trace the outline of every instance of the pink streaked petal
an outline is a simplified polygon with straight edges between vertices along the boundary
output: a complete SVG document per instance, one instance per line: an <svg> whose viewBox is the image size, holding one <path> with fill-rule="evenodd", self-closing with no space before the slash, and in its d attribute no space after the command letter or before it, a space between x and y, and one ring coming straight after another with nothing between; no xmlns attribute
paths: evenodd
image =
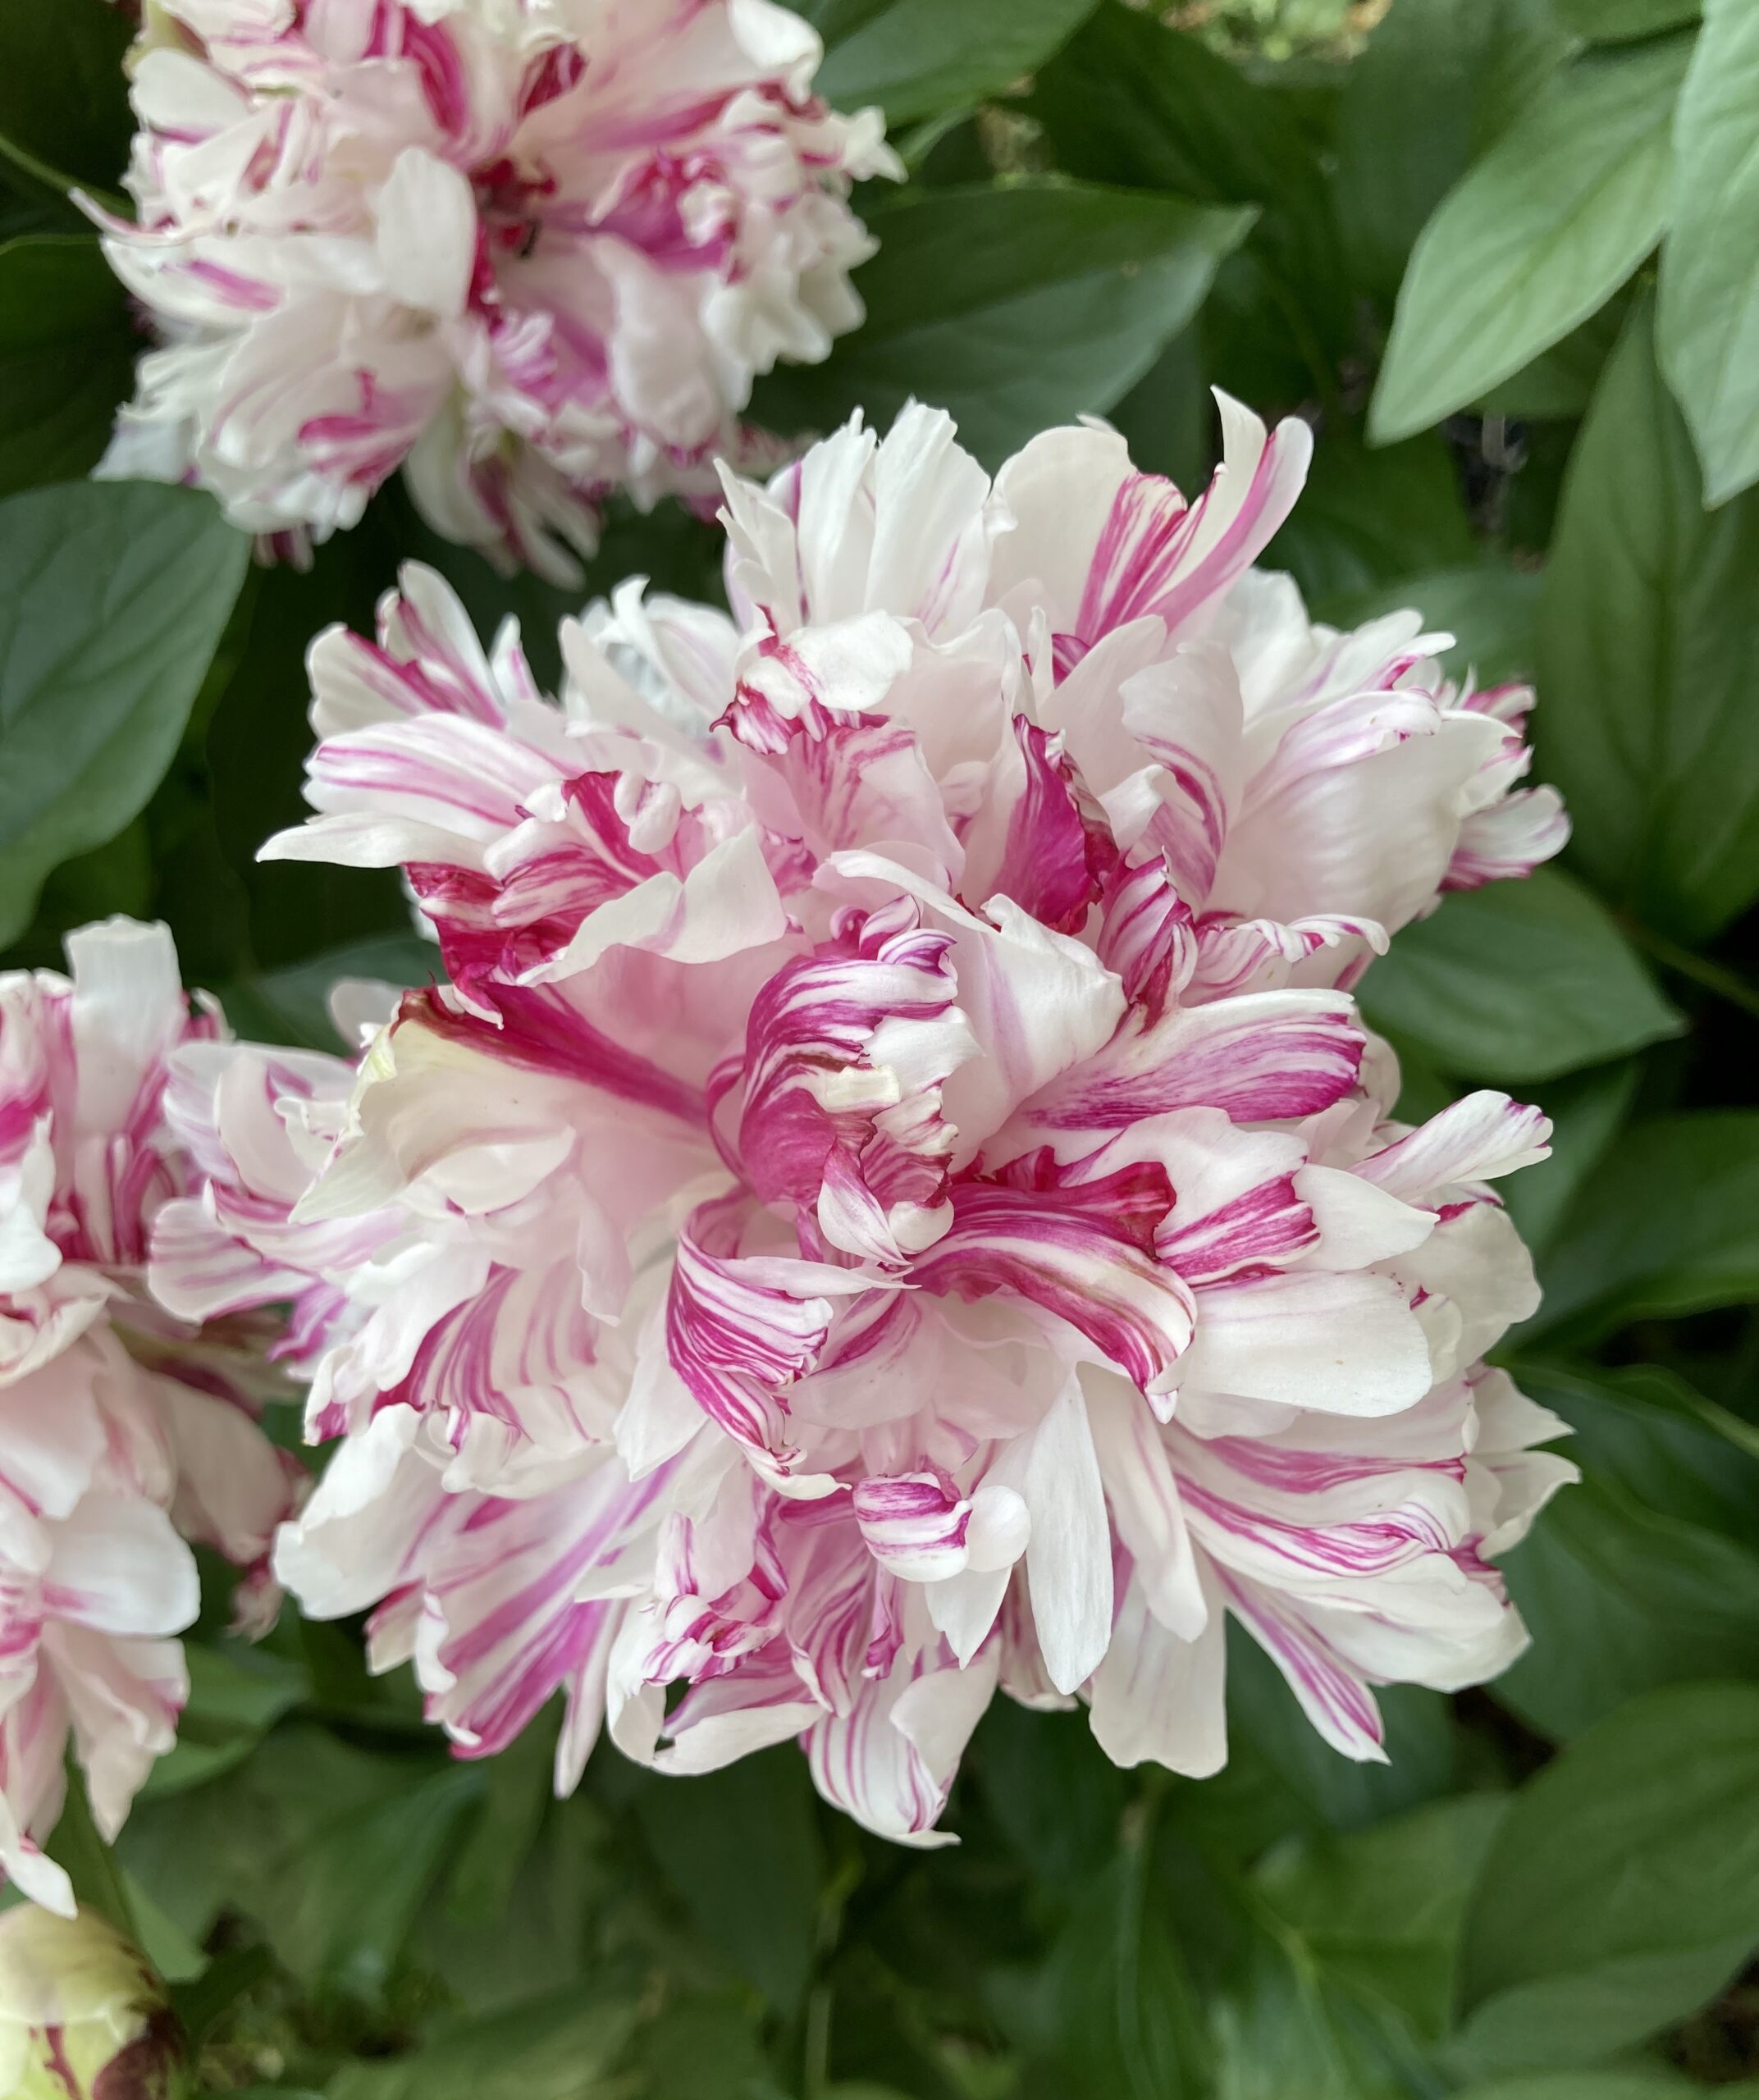
<svg viewBox="0 0 1759 2100"><path fill-rule="evenodd" d="M1122 1130L1144 1119L1190 1107L1213 1107L1242 1121L1283 1121L1319 1113L1350 1093L1356 1084L1366 1042L1350 999L1328 993L1289 991L1250 995L1208 1006L1169 1011L1157 1022L1135 1009L1106 1047L1026 1102L998 1141L998 1148L1023 1146L1051 1133Z"/></svg>
<svg viewBox="0 0 1759 2100"><path fill-rule="evenodd" d="M1570 833L1570 822L1557 791L1547 786L1510 793L1465 818L1441 887L1449 891L1473 889L1497 880L1522 879L1561 851Z"/></svg>
<svg viewBox="0 0 1759 2100"><path fill-rule="evenodd" d="M1103 1358L1147 1390L1163 1393L1173 1381L1173 1367L1192 1334L1193 1301L1184 1282L1153 1253L1153 1232L1172 1201L1163 1170L1146 1162L1076 1187L1039 1156L1010 1167L1011 1181L961 1182L953 1187L953 1222L947 1234L912 1265L908 1281L920 1289L973 1301L1000 1291L1019 1298L1080 1333Z"/></svg>
<svg viewBox="0 0 1759 2100"><path fill-rule="evenodd" d="M1324 955L1323 982L1350 983L1372 957L1385 953L1389 942L1385 930L1374 920L1336 915L1319 915L1286 924L1267 919L1244 920L1218 914L1199 920L1196 930L1197 961L1189 997L1193 1003L1285 988L1300 970L1304 984L1314 982L1314 971L1303 968Z"/></svg>
<svg viewBox="0 0 1759 2100"><path fill-rule="evenodd" d="M887 1477L871 1477L857 1484L851 1501L861 1534L875 1559L890 1573L908 1582L934 1582L957 1573L968 1564L967 1537L972 1504L940 1474L922 1472Z"/></svg>
<svg viewBox="0 0 1759 2100"><path fill-rule="evenodd" d="M1377 1704L1363 1676L1346 1664L1300 1617L1263 1586L1233 1581L1221 1576L1229 1608L1275 1661L1309 1718L1324 1740L1346 1756L1358 1761L1386 1762L1383 1726Z"/></svg>
<svg viewBox="0 0 1759 2100"><path fill-rule="evenodd" d="M738 1198L699 1208L680 1233L667 1309L666 1343L673 1367L706 1413L747 1449L768 1454L785 1472L800 1455L784 1441L788 1389L816 1365L833 1317L832 1296L858 1295L872 1288L871 1281L824 1264L769 1257L743 1257L737 1252L741 1218Z"/></svg>
<svg viewBox="0 0 1759 2100"><path fill-rule="evenodd" d="M1478 1090L1450 1105L1427 1123L1372 1153L1353 1170L1361 1178L1402 1200L1420 1203L1455 1185L1496 1179L1549 1157L1551 1124L1542 1111L1492 1090Z"/></svg>
<svg viewBox="0 0 1759 2100"><path fill-rule="evenodd" d="M952 956L961 1007L982 1052L951 1076L944 1094L947 1113L960 1133L962 1157L967 1158L1004 1123L1017 1103L1094 1053L1112 1034L1126 1005L1122 984L1081 943L1044 927L1007 897L994 897L980 917L924 877L877 853L836 855L826 870L839 882L917 898L932 923L945 926L953 937Z"/></svg>
<svg viewBox="0 0 1759 2100"><path fill-rule="evenodd" d="M504 735L471 720L434 715L353 731L322 742L309 761L307 794L319 814L302 828L275 835L259 851L258 858L322 861L361 867L389 867L418 861L480 867L484 849L519 823L524 804L560 775L558 765Z"/></svg>
<svg viewBox="0 0 1759 2100"><path fill-rule="evenodd" d="M1038 921L1061 934L1080 934L1119 856L1102 811L1087 792L1062 751L1061 741L1017 714L1012 722L1012 736L994 765L975 816L962 836L966 860L962 886L967 895L1005 895Z"/></svg>
<svg viewBox="0 0 1759 2100"><path fill-rule="evenodd" d="M760 991L747 1020L744 1098L738 1149L756 1193L765 1201L813 1208L831 1244L857 1255L896 1263L930 1242L944 1224L947 1167L957 1134L940 1113L944 1080L977 1049L955 998L948 935L922 929L907 903L852 926L829 952L784 966Z"/></svg>
<svg viewBox="0 0 1759 2100"><path fill-rule="evenodd" d="M991 1650L962 1670L922 1659L912 1665L900 1662L884 1682L865 1686L849 1712L819 1720L804 1741L811 1774L820 1794L866 1828L901 1843L927 1850L958 1842L953 1834L934 1828L944 1807L960 1757L994 1692L998 1664Z"/></svg>

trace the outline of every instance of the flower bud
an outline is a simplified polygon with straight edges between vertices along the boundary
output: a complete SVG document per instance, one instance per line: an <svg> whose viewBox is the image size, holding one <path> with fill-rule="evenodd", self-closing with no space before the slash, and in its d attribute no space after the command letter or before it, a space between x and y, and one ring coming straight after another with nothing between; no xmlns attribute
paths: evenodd
<svg viewBox="0 0 1759 2100"><path fill-rule="evenodd" d="M162 1988L139 1953L96 1913L87 1910L69 1920L26 1903L0 1915L0 2090L11 2100L171 2100L181 2091L180 2031Z"/></svg>

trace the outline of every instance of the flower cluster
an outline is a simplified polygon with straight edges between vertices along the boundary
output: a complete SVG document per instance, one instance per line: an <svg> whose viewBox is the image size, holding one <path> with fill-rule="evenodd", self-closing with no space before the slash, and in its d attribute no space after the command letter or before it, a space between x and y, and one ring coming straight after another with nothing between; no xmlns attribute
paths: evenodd
<svg viewBox="0 0 1759 2100"><path fill-rule="evenodd" d="M129 177L139 223L102 214L107 254L158 331L101 472L208 486L244 529L300 541L350 525L399 465L424 517L442 534L569 582L609 491L713 497L715 454L755 457L769 441L739 427L754 378L779 358L816 362L861 314L847 274L873 247L846 201L852 179L900 173L876 111L845 120L811 94L821 47L809 25L769 0L150 0L132 66L138 131Z"/></svg>
<svg viewBox="0 0 1759 2100"><path fill-rule="evenodd" d="M0 975L0 1865L35 1900L72 1915L68 1879L39 1848L61 1811L71 1732L99 1828L113 1836L153 1760L170 1748L189 1685L176 1633L196 1618L200 1593L189 1541L214 1546L249 1572L240 1588L243 1613L273 1615L266 1555L303 1474L263 1439L254 1412L267 1342L260 1322L200 1332L153 1303L143 1286L149 1235L158 1212L203 1178L176 1138L167 1105L167 1060L215 1051L222 1029L212 1009L190 1014L167 930L116 920L71 937L72 980L48 972Z"/></svg>
<svg viewBox="0 0 1759 2100"><path fill-rule="evenodd" d="M1398 1076L1346 988L1394 931L1455 888L1525 871L1563 840L1556 798L1523 786L1524 691L1458 692L1414 614L1338 634L1312 623L1290 582L1252 566L1298 495L1309 442L1222 400L1225 463L1198 500L1132 469L1121 440L1099 428L1052 431L989 480L939 413L908 409L882 444L855 422L764 486L726 477L730 618L628 586L565 629L560 704L539 693L510 630L486 654L445 587L412 566L371 641L332 630L313 646L313 820L267 852L401 870L438 943L447 981L404 998L356 1065L202 1043L181 1055L177 1113L208 1182L160 1213L153 1279L167 1307L208 1321L290 1303L290 1358L309 1381L309 1434L340 1445L276 1560L313 1614L368 1609L375 1662L413 1660L432 1715L466 1755L500 1748L559 1691L568 1704L556 1779L571 1786L602 1725L631 1756L688 1772L797 1736L822 1792L875 1831L930 1844L964 1744L997 1687L1032 1705L1085 1702L1107 1753L1200 1774L1223 1760L1223 1624L1231 1616L1273 1655L1321 1734L1351 1756L1380 1755L1377 1684L1467 1685L1500 1670L1524 1638L1492 1564L1570 1468L1536 1448L1560 1427L1481 1358L1537 1302L1530 1264L1490 1184L1545 1153L1542 1115L1478 1093L1414 1130L1392 1119Z"/></svg>

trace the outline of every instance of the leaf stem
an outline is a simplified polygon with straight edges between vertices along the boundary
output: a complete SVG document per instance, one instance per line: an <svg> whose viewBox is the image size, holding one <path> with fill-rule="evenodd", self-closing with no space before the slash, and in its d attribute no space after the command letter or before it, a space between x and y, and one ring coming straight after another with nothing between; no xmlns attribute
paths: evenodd
<svg viewBox="0 0 1759 2100"><path fill-rule="evenodd" d="M1759 988L1753 987L1737 973L1677 944L1630 915L1620 914L1619 921L1629 938L1665 969L1687 979L1752 1016L1759 1018Z"/></svg>

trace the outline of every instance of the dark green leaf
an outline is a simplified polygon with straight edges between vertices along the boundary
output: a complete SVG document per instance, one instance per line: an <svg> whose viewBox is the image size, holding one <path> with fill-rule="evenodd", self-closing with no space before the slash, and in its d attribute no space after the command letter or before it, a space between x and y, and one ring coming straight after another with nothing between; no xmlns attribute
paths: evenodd
<svg viewBox="0 0 1759 2100"><path fill-rule="evenodd" d="M1658 2066L1651 2070L1550 2072L1497 2081L1487 2085L1474 2085L1458 2100L1684 2100L1684 2096L1702 2093L1704 2089ZM1729 2100L1729 2089L1721 2089L1722 2100Z"/></svg>
<svg viewBox="0 0 1759 2100"><path fill-rule="evenodd" d="M329 2088L330 2100L595 2100L629 2092L626 2083L614 2087L607 2078L636 2026L639 2008L627 1999L574 1988L482 2020L453 2023L415 2053L382 2065L356 2065L345 2069Z"/></svg>
<svg viewBox="0 0 1759 2100"><path fill-rule="evenodd" d="M1675 1316L1759 1298L1759 1112L1700 1112L1638 1123L1629 1130L1584 1184L1540 1271L1546 1299L1523 1337L1559 1329L1581 1335L1601 1335L1636 1319Z"/></svg>
<svg viewBox="0 0 1759 2100"><path fill-rule="evenodd" d="M1396 447L1370 452L1351 427L1341 424L1322 432L1302 499L1265 554L1266 566L1291 572L1310 601L1356 598L1418 571L1455 569L1473 562L1475 549L1446 448L1439 438L1429 433ZM1400 590L1400 603L1412 602Z"/></svg>
<svg viewBox="0 0 1759 2100"><path fill-rule="evenodd" d="M261 1040L290 1043L335 1052L340 1043L330 1010L330 997L339 982L353 979L383 983L400 990L420 988L443 975L438 949L413 930L406 934L386 933L327 952L306 962L254 976L225 988L222 1001L236 1028Z"/></svg>
<svg viewBox="0 0 1759 2100"><path fill-rule="evenodd" d="M170 762L243 578L249 547L203 495L159 486L73 484L30 491L0 502L0 943L28 924L43 878L55 865L111 839L142 808Z"/></svg>
<svg viewBox="0 0 1759 2100"><path fill-rule="evenodd" d="M1341 227L1355 279L1391 306L1413 245L1445 195L1544 83L1569 46L1552 21L1547 0L1397 0L1373 32L1364 54L1350 67L1339 104L1335 187Z"/></svg>
<svg viewBox="0 0 1759 2100"><path fill-rule="evenodd" d="M1658 321L1660 357L1691 427L1703 467L1707 500L1714 505L1759 479L1759 14L1747 0L1710 0L1675 121L1676 166L1674 222L1662 257Z"/></svg>
<svg viewBox="0 0 1759 2100"><path fill-rule="evenodd" d="M1617 294L1594 315L1523 368L1492 389L1479 404L1487 413L1523 420L1579 418L1587 411L1606 362L1620 335L1629 305L1627 296Z"/></svg>
<svg viewBox="0 0 1759 2100"><path fill-rule="evenodd" d="M1624 1055L1678 1032L1683 1024L1605 910L1583 887L1559 870L1542 868L1526 880L1502 882L1449 897L1436 914L1403 929L1387 956L1374 963L1360 989L1364 1011L1372 1021L1415 1043L1451 1074L1507 1084L1540 1080Z"/></svg>
<svg viewBox="0 0 1759 2100"><path fill-rule="evenodd" d="M1706 938L1759 893L1759 714L1752 703L1752 667L1759 658L1759 596L1749 586L1759 567L1759 495L1705 515L1690 440L1653 363L1652 302L1635 304L1574 455L1540 609L1540 707L1535 720L1541 773L1562 788L1574 821L1573 854L1606 895L1629 903L1665 932L1690 942Z"/></svg>
<svg viewBox="0 0 1759 2100"><path fill-rule="evenodd" d="M1409 2047L1405 2038L1386 2025L1283 1949L1268 1940L1254 1946L1240 1979L1208 2004L1217 2057L1216 2092L1224 2100L1282 2100L1298 2093L1303 2100L1406 2100L1413 2088L1399 2067Z"/></svg>
<svg viewBox="0 0 1759 2100"><path fill-rule="evenodd" d="M1162 1910L1161 1892L1149 1873L1145 1847L1131 1842L1110 1862L1078 1905L1054 1948L1036 2011L1044 2023L1043 2052L1056 2060L1079 2093L1116 2100L1171 2100L1199 2092L1203 2045L1196 2028L1191 1981Z"/></svg>
<svg viewBox="0 0 1759 2100"><path fill-rule="evenodd" d="M191 1682L190 1697L180 1719L176 1746L154 1765L143 1788L143 1797L153 1798L203 1783L241 1761L280 1718L306 1693L307 1678L303 1669L272 1653L235 1641L217 1648L191 1641L185 1650Z"/></svg>
<svg viewBox="0 0 1759 2100"><path fill-rule="evenodd" d="M1593 41L1624 41L1647 37L1697 21L1701 12L1700 0L1554 0L1558 17L1573 33Z"/></svg>
<svg viewBox="0 0 1759 2100"><path fill-rule="evenodd" d="M1268 1768L1292 1811L1282 1818L1282 1825L1346 1830L1359 1828L1439 1795L1455 1783L1456 1747L1446 1702L1440 1695L1416 1686L1387 1687L1377 1694L1386 1728L1387 1760L1385 1764L1355 1762L1341 1755L1317 1734L1273 1661L1237 1624L1228 1628L1227 1696L1231 1755L1227 1770L1184 1797L1188 1812L1200 1822L1207 1814L1205 1796L1213 1794L1223 1801L1238 1781L1253 1785L1254 1764Z"/></svg>
<svg viewBox="0 0 1759 2100"><path fill-rule="evenodd" d="M694 1922L718 1949L785 2015L796 2010L811 1971L821 1860L805 1763L788 1749L776 1749L700 1778L650 1780L635 1796L645 1838Z"/></svg>
<svg viewBox="0 0 1759 2100"><path fill-rule="evenodd" d="M468 1766L440 1769L314 1823L288 1861L286 1891L267 1904L261 1920L279 1957L310 1987L370 2001L384 1992L464 1809L481 1791L481 1778Z"/></svg>
<svg viewBox="0 0 1759 2100"><path fill-rule="evenodd" d="M1537 1255L1551 1246L1582 1185L1606 1154L1628 1118L1637 1094L1642 1071L1635 1061L1629 1061L1569 1076L1543 1088L1542 1103L1554 1124L1550 1157L1501 1181L1498 1190L1525 1244Z"/></svg>
<svg viewBox="0 0 1759 2100"><path fill-rule="evenodd" d="M1294 96L1272 84L1275 74L1255 80L1193 36L1165 27L1154 12L1105 0L1036 84L1026 107L1044 129L1062 170L1084 180L1169 193L1206 204L1254 205L1261 212L1250 237L1253 253L1271 293L1271 324L1297 355L1312 364L1315 336L1338 353L1354 346L1355 320L1322 167L1323 140L1308 135ZM1236 391L1246 382L1230 365L1221 374Z"/></svg>
<svg viewBox="0 0 1759 2100"><path fill-rule="evenodd" d="M893 126L971 107L1034 71L1064 43L1091 7L1094 0L808 0L801 11L816 24L825 39L827 51L814 87L832 106L848 111L878 102Z"/></svg>
<svg viewBox="0 0 1759 2100"><path fill-rule="evenodd" d="M968 1755L989 1812L1037 1880L1065 1889L1081 1883L1114 1848L1126 1798L1126 1781L1095 1743L1085 1714L1032 1713L1007 1701L997 1701L985 1714Z"/></svg>
<svg viewBox="0 0 1759 2100"><path fill-rule="evenodd" d="M0 248L0 494L84 476L96 463L107 440L117 404L129 393L136 342L130 327L125 293L107 267L95 239L36 235L8 241Z"/></svg>
<svg viewBox="0 0 1759 2100"><path fill-rule="evenodd" d="M642 2100L761 2100L762 2088L753 2089L764 2068L750 2000L693 1994L670 2004L642 2031L636 2052L637 2066L646 2081L642 2088Z"/></svg>
<svg viewBox="0 0 1759 2100"><path fill-rule="evenodd" d="M60 189L80 183L98 191L116 193L127 162L132 129L122 62L133 34L126 11L101 0L56 0L53 6L35 6L28 0L10 0L0 11L0 151L29 173Z"/></svg>
<svg viewBox="0 0 1759 2100"><path fill-rule="evenodd" d="M1347 1837L1317 1839L1277 1852L1254 1877L1259 1891L1286 1928L1300 1934L1313 1965L1361 2002L1397 2015L1427 2038L1438 2038L1449 2025L1455 1995L1457 1944L1467 1903L1480 1867L1509 1805L1506 1796L1481 1793L1439 1801Z"/></svg>
<svg viewBox="0 0 1759 2100"><path fill-rule="evenodd" d="M1759 1824L1752 1810L1759 1781L1759 1686L1692 1685L1658 1691L1632 1702L1586 1733L1522 1789L1487 1859L1468 1915L1462 1947L1462 2057L1491 2069L1594 2061L1682 2017L1715 1994L1759 1941Z"/></svg>
<svg viewBox="0 0 1759 2100"><path fill-rule="evenodd" d="M180 2023L193 2047L198 2047L237 2002L258 1987L272 1971L272 1960L265 1947L252 1946L227 1950L209 1963L200 1975L174 1989L171 1995Z"/></svg>
<svg viewBox="0 0 1759 2100"><path fill-rule="evenodd" d="M1400 294L1394 326L1370 410L1370 430L1379 442L1405 437L1483 395L1576 327L1603 304L1654 245L1666 221L1671 114L1689 53L1689 43L1679 39L1584 59L1556 77L1446 198L1420 237Z"/></svg>
<svg viewBox="0 0 1759 2100"><path fill-rule="evenodd" d="M1510 1591L1533 1637L1533 1648L1497 1682L1496 1696L1536 1730L1558 1739L1574 1736L1638 1692L1689 1679L1759 1675L1759 1460L1685 1408L1663 1373L1643 1369L1597 1376L1527 1366L1519 1381L1532 1398L1561 1413L1578 1432L1562 1449L1583 1468L1583 1481L1557 1498L1533 1532L1504 1562Z"/></svg>
<svg viewBox="0 0 1759 2100"><path fill-rule="evenodd" d="M1487 564L1430 573L1408 573L1400 581L1321 605L1323 614L1337 624L1353 626L1407 606L1420 609L1428 630L1454 634L1456 646L1441 660L1451 676L1483 686L1533 677L1535 655L1534 626L1539 591L1538 577L1510 567Z"/></svg>
<svg viewBox="0 0 1759 2100"><path fill-rule="evenodd" d="M882 428L912 395L952 411L965 444L992 466L1046 426L1108 409L1138 380L1197 308L1222 258L1245 235L1250 212L1043 179L990 189L933 191L873 216L880 252L855 276L869 318L823 365L776 372L760 390L756 413L774 428L833 427L860 404Z"/></svg>
<svg viewBox="0 0 1759 2100"><path fill-rule="evenodd" d="M100 1833L93 1815L84 1772L71 1756L67 1760L66 1802L44 1849L68 1875L77 1904L96 1911L130 1940L138 1942L140 1937L127 1892L126 1879L119 1860Z"/></svg>

